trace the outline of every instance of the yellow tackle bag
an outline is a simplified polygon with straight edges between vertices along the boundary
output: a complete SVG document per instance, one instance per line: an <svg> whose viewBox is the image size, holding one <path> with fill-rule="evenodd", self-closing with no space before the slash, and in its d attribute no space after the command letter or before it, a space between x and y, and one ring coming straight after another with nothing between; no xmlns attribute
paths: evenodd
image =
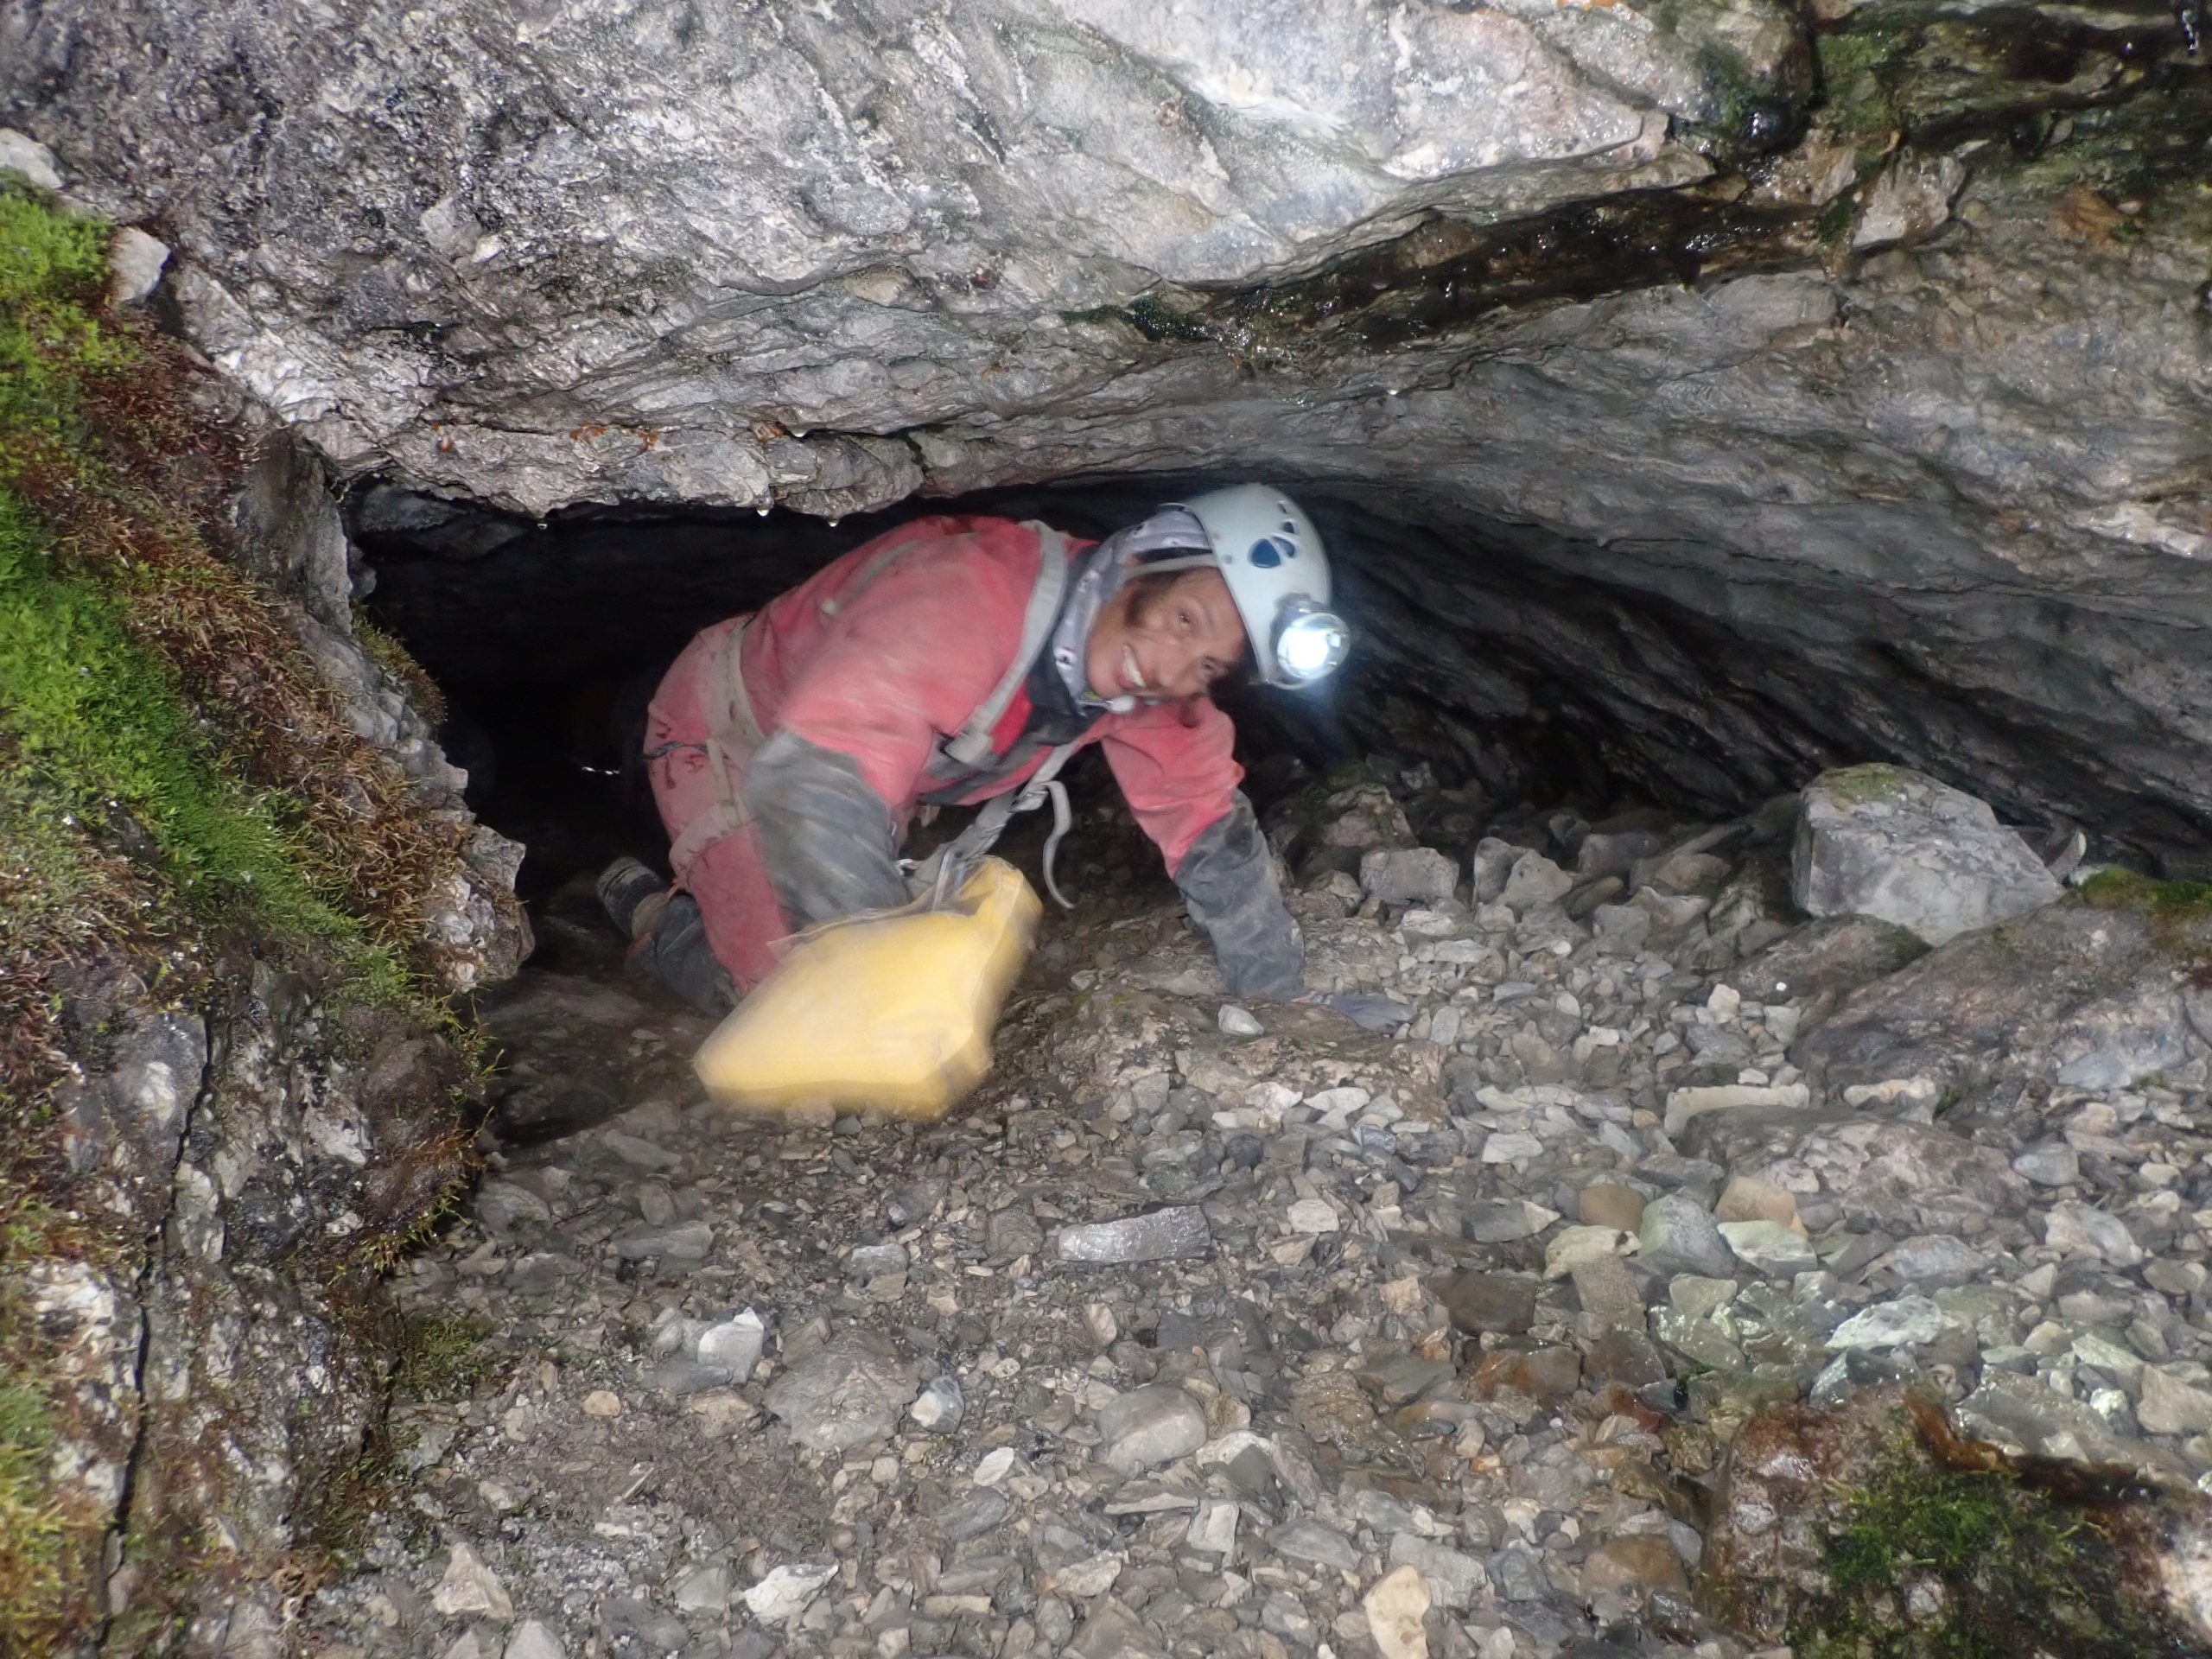
<svg viewBox="0 0 2212 1659"><path fill-rule="evenodd" d="M800 937L781 964L713 1032L695 1058L696 1070L711 1096L726 1103L756 1107L787 1107L812 1100L880 1109L915 1119L938 1119L979 1083L990 1068L991 1036L1004 1001L1025 962L1042 908L1037 896L1014 866L986 856L944 905L875 913L825 925Z"/></svg>

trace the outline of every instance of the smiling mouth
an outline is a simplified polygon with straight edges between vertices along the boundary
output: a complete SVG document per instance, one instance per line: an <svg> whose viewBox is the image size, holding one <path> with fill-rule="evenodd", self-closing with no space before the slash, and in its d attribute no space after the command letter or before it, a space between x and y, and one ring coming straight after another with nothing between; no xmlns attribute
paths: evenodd
<svg viewBox="0 0 2212 1659"><path fill-rule="evenodd" d="M1141 693L1151 690L1139 667L1132 648L1125 645L1122 651L1122 677L1125 688L1130 691Z"/></svg>

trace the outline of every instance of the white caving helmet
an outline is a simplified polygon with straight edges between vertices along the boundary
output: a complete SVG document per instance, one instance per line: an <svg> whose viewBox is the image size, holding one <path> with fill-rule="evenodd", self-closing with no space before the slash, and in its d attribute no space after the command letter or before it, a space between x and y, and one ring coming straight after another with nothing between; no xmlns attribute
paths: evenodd
<svg viewBox="0 0 2212 1659"><path fill-rule="evenodd" d="M1350 634L1346 623L1328 609L1332 579L1319 534L1304 512L1285 494L1270 486L1251 483L1218 489L1173 505L1197 520L1209 539L1211 556L1152 562L1147 569L1214 568L1222 572L1252 645L1259 676L1271 685L1294 689L1313 685L1340 667L1349 652Z"/></svg>

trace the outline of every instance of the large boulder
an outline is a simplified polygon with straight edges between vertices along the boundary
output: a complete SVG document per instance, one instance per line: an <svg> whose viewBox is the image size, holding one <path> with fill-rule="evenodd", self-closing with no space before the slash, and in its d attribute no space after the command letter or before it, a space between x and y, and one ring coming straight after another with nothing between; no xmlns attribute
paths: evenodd
<svg viewBox="0 0 2212 1659"><path fill-rule="evenodd" d="M1904 767L1875 764L1825 772L1805 788L1792 859L1792 895L1800 908L1818 918L1857 913L1897 924L1933 945L2036 909L2059 896L2059 884L2017 833L1999 824L1986 803Z"/></svg>
<svg viewBox="0 0 2212 1659"><path fill-rule="evenodd" d="M2202 1086L2212 1065L2212 988L2200 982L2212 952L2212 904L2178 903L2196 888L2100 877L2082 894L1991 930L1958 938L1857 993L1792 1048L1792 1060L1833 1091L1912 1077L1926 1078L1950 1110L2002 1120L2025 1093L2125 1089L2157 1076L2177 1086Z"/></svg>
<svg viewBox="0 0 2212 1659"><path fill-rule="evenodd" d="M1711 1160L1738 1176L1756 1179L1797 1195L1801 1211L1822 1200L1838 1220L1903 1233L1986 1227L1997 1215L2018 1209L2026 1199L2027 1185L2010 1167L2005 1153L1939 1128L1868 1114L1840 1116L1827 1113L1761 1109L1708 1113L1694 1120L1683 1141L1686 1152Z"/></svg>

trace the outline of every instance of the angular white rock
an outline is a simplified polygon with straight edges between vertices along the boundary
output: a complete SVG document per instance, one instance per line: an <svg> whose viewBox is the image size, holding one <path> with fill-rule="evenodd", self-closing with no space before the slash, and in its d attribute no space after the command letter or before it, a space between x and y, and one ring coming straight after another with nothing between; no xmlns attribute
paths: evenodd
<svg viewBox="0 0 2212 1659"><path fill-rule="evenodd" d="M1873 1305L1844 1322L1828 1337L1827 1346L1833 1350L1859 1349L1881 1350L1933 1341L1943 1330L1946 1319L1940 1307L1929 1298L1910 1294L1890 1303Z"/></svg>
<svg viewBox="0 0 2212 1659"><path fill-rule="evenodd" d="M1634 1254L1640 1246L1635 1235L1602 1225L1574 1225L1564 1229L1547 1244L1543 1275L1546 1280L1557 1280L1596 1260Z"/></svg>
<svg viewBox="0 0 2212 1659"><path fill-rule="evenodd" d="M1432 1605L1426 1580L1418 1567L1409 1565L1393 1569L1366 1592L1362 1603L1370 1634L1382 1659L1427 1659L1428 1647L1423 1622Z"/></svg>
<svg viewBox="0 0 2212 1659"><path fill-rule="evenodd" d="M503 1624L514 1618L514 1607L501 1582L467 1542L454 1541L444 1576L432 1595L433 1609L448 1617L482 1613Z"/></svg>
<svg viewBox="0 0 2212 1659"><path fill-rule="evenodd" d="M742 1595L748 1611L762 1623L785 1623L797 1617L837 1572L836 1562L790 1564L776 1567Z"/></svg>

